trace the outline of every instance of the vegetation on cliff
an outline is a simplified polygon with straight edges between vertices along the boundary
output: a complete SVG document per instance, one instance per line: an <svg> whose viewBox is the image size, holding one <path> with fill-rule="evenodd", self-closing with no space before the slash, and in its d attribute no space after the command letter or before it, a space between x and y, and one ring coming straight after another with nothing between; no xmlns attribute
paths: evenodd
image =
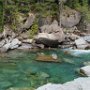
<svg viewBox="0 0 90 90"><path fill-rule="evenodd" d="M0 24L0 31L2 31L3 21L3 2L4 4L4 13L5 11L4 16L4 24L8 24L6 23L13 25L11 26L15 29L17 28L16 25L17 24L19 23L17 19L18 18L17 15L19 13L23 13L27 15L28 12L32 12L36 14L38 18L39 16L46 17L48 16L56 18L59 14L59 0L4 0L6 1L0 0L0 18L1 16L0 21L1 21ZM88 21L90 21L90 0L65 0L67 1L64 5L64 6L68 6L81 12L83 17ZM15 23L16 22L18 23Z"/></svg>

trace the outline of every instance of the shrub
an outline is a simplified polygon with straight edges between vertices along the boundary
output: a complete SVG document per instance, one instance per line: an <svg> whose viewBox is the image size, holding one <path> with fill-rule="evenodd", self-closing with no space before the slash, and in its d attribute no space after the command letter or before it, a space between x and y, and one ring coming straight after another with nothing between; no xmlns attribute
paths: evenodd
<svg viewBox="0 0 90 90"><path fill-rule="evenodd" d="M34 35L37 34L38 30L38 24L36 23L34 23L31 28L30 30L29 28L30 38L33 38Z"/></svg>

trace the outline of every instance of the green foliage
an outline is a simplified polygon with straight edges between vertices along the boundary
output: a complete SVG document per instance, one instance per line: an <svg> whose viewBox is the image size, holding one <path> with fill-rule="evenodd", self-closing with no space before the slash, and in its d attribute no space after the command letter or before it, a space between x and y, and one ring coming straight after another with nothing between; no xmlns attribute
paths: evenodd
<svg viewBox="0 0 90 90"><path fill-rule="evenodd" d="M0 0L0 32L4 31L3 30L3 2L4 1Z"/></svg>
<svg viewBox="0 0 90 90"><path fill-rule="evenodd" d="M90 0L67 0L66 6L67 5L72 8L77 10L82 13L82 15L84 18L85 19L89 22L90 22Z"/></svg>
<svg viewBox="0 0 90 90"><path fill-rule="evenodd" d="M33 38L34 35L37 34L38 30L38 24L36 23L34 23L29 31L30 35L30 38Z"/></svg>

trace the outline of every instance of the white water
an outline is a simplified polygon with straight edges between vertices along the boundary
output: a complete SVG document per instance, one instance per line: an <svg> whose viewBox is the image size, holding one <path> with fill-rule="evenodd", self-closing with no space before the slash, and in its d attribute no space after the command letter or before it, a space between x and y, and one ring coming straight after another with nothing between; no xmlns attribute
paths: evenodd
<svg viewBox="0 0 90 90"><path fill-rule="evenodd" d="M64 51L68 51L71 55L75 55L86 54L90 53L90 50L86 50L74 49L76 50L72 49L64 49Z"/></svg>

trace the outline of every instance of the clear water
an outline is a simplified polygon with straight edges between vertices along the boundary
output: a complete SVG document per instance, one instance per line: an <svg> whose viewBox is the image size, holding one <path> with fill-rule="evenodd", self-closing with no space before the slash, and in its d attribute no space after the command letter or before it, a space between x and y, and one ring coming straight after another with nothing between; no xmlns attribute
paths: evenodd
<svg viewBox="0 0 90 90"><path fill-rule="evenodd" d="M42 50L38 51L23 51L25 52L19 51L13 51L3 55L1 55L0 60L0 90L5 90L11 87L32 87L36 88L44 84L49 82L56 83L62 83L73 80L74 79L78 77L79 77L79 73L78 75L75 71L76 69L81 67L82 65L83 67L83 62L90 61L90 54L87 54L81 55L77 57L63 53L61 50ZM57 59L62 60L65 58L66 58L74 62L72 63L65 62L59 63L51 63L41 62L35 61L38 52L41 53L39 52L43 53L42 52L48 55L52 55L50 54L55 53L57 54L59 58Z"/></svg>

